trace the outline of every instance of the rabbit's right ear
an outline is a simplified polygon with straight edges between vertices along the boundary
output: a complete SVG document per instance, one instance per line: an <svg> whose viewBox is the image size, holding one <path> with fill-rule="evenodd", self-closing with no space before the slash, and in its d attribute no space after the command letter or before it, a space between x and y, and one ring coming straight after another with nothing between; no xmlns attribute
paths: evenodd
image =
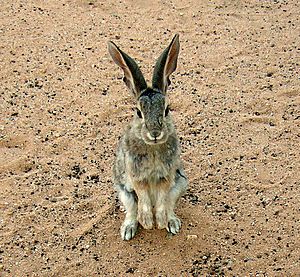
<svg viewBox="0 0 300 277"><path fill-rule="evenodd" d="M122 69L124 73L124 77L123 80L128 88L134 94L137 99L141 93L141 91L147 88L147 85L145 80L140 69L134 60L125 53L118 48L111 40L109 43L108 41L108 50L112 58L117 65Z"/></svg>

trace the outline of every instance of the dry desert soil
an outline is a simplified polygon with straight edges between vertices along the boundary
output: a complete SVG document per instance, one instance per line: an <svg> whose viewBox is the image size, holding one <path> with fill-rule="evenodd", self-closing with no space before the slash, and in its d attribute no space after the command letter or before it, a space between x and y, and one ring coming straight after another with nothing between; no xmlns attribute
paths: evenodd
<svg viewBox="0 0 300 277"><path fill-rule="evenodd" d="M130 1L71 0L55 1L10 0L1 2L0 13L0 276L300 276L300 144L300 38L300 5L298 0L285 0L148 1L144 0ZM180 35L181 48L177 71L173 74L169 94L172 113L181 143L184 166L190 182L188 191L181 199L176 210L183 223L181 233L172 237L164 230L139 230L135 238L127 242L121 240L119 230L124 214L116 197L111 176L111 170L118 140L133 115L134 100L122 82L122 73L112 60L107 51L107 41L112 40L122 49L136 59L147 79L151 78L154 62L176 33Z"/></svg>

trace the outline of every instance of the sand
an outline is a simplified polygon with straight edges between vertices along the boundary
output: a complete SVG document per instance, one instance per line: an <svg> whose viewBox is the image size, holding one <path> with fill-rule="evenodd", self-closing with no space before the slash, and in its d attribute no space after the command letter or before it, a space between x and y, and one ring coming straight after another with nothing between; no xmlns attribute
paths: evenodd
<svg viewBox="0 0 300 277"><path fill-rule="evenodd" d="M100 1L96 0L56 1L2 1L0 9L0 196L0 276L300 276L300 173L299 137L300 133L299 28L299 1L257 1L178 1ZM154 62L176 33L180 35L181 47L177 71L173 74L169 94L172 112L182 147L182 158L190 183L187 193L182 197L176 211L183 223L181 233L171 237L165 230L139 230L137 236L129 242L122 241L119 232L124 214L116 197L111 176L111 169L118 140L133 115L134 100L122 81L122 73L107 53L107 41L112 40L127 53L136 59L147 79L151 80Z"/></svg>

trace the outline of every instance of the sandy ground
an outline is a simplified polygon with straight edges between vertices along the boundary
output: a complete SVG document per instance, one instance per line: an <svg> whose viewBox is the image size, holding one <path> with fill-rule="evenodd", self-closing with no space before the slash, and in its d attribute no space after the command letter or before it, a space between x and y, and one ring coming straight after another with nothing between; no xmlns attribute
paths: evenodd
<svg viewBox="0 0 300 277"><path fill-rule="evenodd" d="M300 276L300 166L299 142L300 132L300 98L299 63L300 5L298 0L200 1L116 1L81 0L73 1L2 1L0 9L0 181L0 276L247 276ZM122 242L118 231L124 216L116 199L111 177L111 168L118 139L127 122L131 120L134 102L122 81L122 73L112 61L107 52L107 41L112 40L138 61L146 77L150 79L155 59L167 45L175 33L180 33L181 47L178 69L172 77L172 83L169 93L173 115L182 146L182 156L191 186L178 205L177 212L184 222L180 235L171 237L163 230L141 230L132 241Z"/></svg>

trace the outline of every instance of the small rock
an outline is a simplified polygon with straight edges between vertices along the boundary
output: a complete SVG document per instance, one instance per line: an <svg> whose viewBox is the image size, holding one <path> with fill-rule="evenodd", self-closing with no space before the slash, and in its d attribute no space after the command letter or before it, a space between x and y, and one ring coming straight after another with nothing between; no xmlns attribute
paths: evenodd
<svg viewBox="0 0 300 277"><path fill-rule="evenodd" d="M187 240L196 239L199 237L196 235L187 235Z"/></svg>
<svg viewBox="0 0 300 277"><path fill-rule="evenodd" d="M134 273L136 269L137 268L128 268L126 271L126 273Z"/></svg>

